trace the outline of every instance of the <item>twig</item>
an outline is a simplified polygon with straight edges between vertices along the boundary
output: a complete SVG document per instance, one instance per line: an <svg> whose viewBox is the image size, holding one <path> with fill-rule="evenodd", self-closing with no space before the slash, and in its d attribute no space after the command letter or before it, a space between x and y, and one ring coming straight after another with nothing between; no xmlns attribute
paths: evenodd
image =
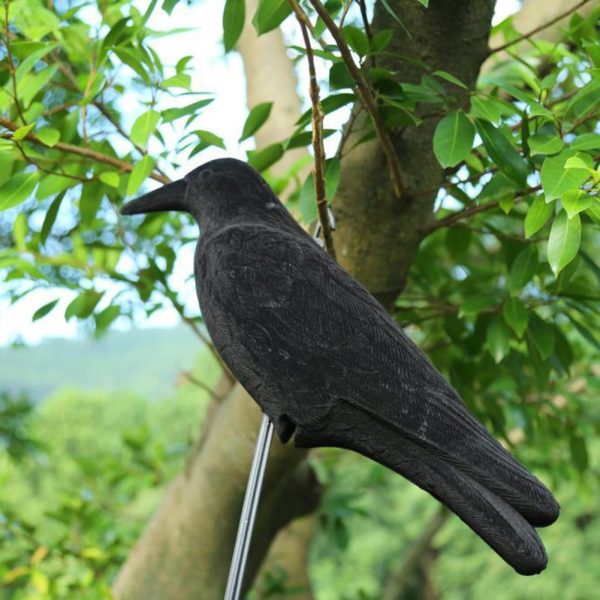
<svg viewBox="0 0 600 600"><path fill-rule="evenodd" d="M190 371L182 371L182 375L191 383L207 392L210 396L210 397L219 402L223 401L225 399L209 386L195 377Z"/></svg>
<svg viewBox="0 0 600 600"><path fill-rule="evenodd" d="M502 51L511 46L519 43L531 37L541 31L553 25L577 10L589 2L591 0L583 0L576 5L573 6L553 19L514 39L502 45L489 50L488 56L498 52Z"/></svg>
<svg viewBox="0 0 600 600"><path fill-rule="evenodd" d="M122 171L129 172L133 171L134 165L124 161L88 148L61 142L57 142L52 148L54 150L59 150L63 152L79 155L101 163L110 165ZM0 115L0 124L11 131L15 131L19 127L14 123ZM149 177L164 184L170 183L171 179L156 172L152 172ZM39 138L30 132L23 138L29 141L47 147Z"/></svg>
<svg viewBox="0 0 600 600"><path fill-rule="evenodd" d="M365 0L358 0L359 8L360 8L361 16L367 37L371 42L372 37L372 33L368 19Z"/></svg>
<svg viewBox="0 0 600 600"><path fill-rule="evenodd" d="M95 100L91 102L99 111L113 126L120 135L130 143L143 156L148 154L147 150L144 149L135 143L123 128L119 122L111 115L106 105L102 102ZM164 175L164 171L156 166L156 170L159 174Z"/></svg>
<svg viewBox="0 0 600 600"><path fill-rule="evenodd" d="M336 258L334 243L329 219L325 184L324 165L323 124L324 115L321 107L319 95L320 90L317 80L314 62L314 56L307 27L300 13L302 12L296 0L290 0L300 26L306 50L309 70L309 91L312 107L312 142L314 154L314 166L313 170L317 207L326 249L332 258Z"/></svg>
<svg viewBox="0 0 600 600"><path fill-rule="evenodd" d="M418 538L414 541L405 558L399 566L390 576L385 588L383 596L383 600L396 600L396 598L402 597L406 589L407 580L413 572L425 552L429 549L434 538L440 529L444 526L450 515L449 511L442 506L434 514L425 526Z"/></svg>
<svg viewBox="0 0 600 600"><path fill-rule="evenodd" d="M318 0L308 0L324 23L334 39L351 76L355 83L358 92L372 118L374 127L387 160L395 194L400 201L403 197L404 189L398 157L379 110L377 103L363 74L354 62L351 52L345 41L341 32L322 3Z"/></svg>
<svg viewBox="0 0 600 600"><path fill-rule="evenodd" d="M427 235L440 228L444 227L448 227L459 221L479 213L493 209L499 206L499 201L495 200L487 203L467 208L452 214L442 219L435 221L425 229L425 234ZM529 194L540 190L543 186L537 185L524 190L520 191L515 194L515 200L520 199Z"/></svg>
<svg viewBox="0 0 600 600"><path fill-rule="evenodd" d="M348 0L344 7L343 7L339 22L339 29L343 28L345 20L346 17L351 6L353 2L353 0Z"/></svg>

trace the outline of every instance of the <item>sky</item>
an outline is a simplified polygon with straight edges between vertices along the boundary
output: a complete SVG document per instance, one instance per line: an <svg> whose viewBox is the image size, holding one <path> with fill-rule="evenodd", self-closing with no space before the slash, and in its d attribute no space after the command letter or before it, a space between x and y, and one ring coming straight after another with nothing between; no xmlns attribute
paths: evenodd
<svg viewBox="0 0 600 600"><path fill-rule="evenodd" d="M251 140L241 145L237 142L247 114L244 73L241 58L234 52L223 55L221 38L223 1L210 0L189 6L184 2L178 3L168 20L169 28L192 28L192 31L179 34L175 45L172 37L155 39L152 45L165 65L174 65L182 55L193 55L192 89L210 92L215 99L194 124L194 129L209 129L224 139L227 150L208 149L182 166L181 172L185 173L202 163L217 157L230 156L244 159L246 150L253 147ZM30 293L13 306L0 296L0 346L20 342L36 344L49 337L80 337L85 335L81 324L74 319L67 323L63 318L64 310L75 295L71 291L41 289ZM192 271L193 248L189 244L178 257L171 279L173 288L179 290L189 315L198 314L194 285L189 276ZM173 327L179 322L179 316L171 307L156 311L150 318L143 317L136 321L135 327ZM133 123L140 107L133 97L125 95L119 105L126 122ZM517 10L519 3L515 0L498 0L494 22L499 22ZM31 316L39 307L56 298L61 298L58 306L47 316L35 323L31 323ZM156 9L148 24L155 30L165 29L166 13ZM327 118L332 120L325 126L335 128L346 118L342 110ZM290 18L284 26L285 36L296 36L294 25ZM326 143L326 153L335 152L336 138L332 136ZM138 6L142 12L149 3L139 1ZM127 327L126 322L116 321L117 327ZM170 136L182 135L176 129ZM176 177L182 173L167 173Z"/></svg>

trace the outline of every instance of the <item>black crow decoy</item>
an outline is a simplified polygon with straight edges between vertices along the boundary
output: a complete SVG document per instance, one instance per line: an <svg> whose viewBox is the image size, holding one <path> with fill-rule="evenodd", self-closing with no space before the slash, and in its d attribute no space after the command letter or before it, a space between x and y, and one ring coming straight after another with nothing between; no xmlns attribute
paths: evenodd
<svg viewBox="0 0 600 600"><path fill-rule="evenodd" d="M457 393L373 297L318 246L290 215L260 175L245 163L230 158L210 161L179 180L130 202L121 209L124 215L173 210L189 212L202 230L193 260L197 293L204 322L219 353L232 372L275 424L276 432L284 443L293 435L297 447L335 446L356 451L403 475L451 509L519 573L529 575L542 571L548 563L544 547L533 527L550 525L558 518L559 506L547 488L508 453L469 412Z"/></svg>

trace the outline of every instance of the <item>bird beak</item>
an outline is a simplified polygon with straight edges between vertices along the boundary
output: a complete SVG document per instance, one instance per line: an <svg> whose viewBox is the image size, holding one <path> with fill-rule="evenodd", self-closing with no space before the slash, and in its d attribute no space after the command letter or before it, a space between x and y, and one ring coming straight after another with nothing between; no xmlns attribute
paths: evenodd
<svg viewBox="0 0 600 600"><path fill-rule="evenodd" d="M158 189L148 193L125 204L120 211L122 215L131 215L145 213L167 211L182 211L189 212L189 208L185 200L185 196L187 184L184 180L180 180L168 184Z"/></svg>

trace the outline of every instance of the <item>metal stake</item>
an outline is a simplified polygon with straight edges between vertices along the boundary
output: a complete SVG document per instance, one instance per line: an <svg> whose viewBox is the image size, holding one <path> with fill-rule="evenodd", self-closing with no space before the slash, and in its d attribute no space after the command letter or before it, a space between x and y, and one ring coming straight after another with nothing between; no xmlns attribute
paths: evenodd
<svg viewBox="0 0 600 600"><path fill-rule="evenodd" d="M263 414L262 420L253 457L250 473L246 490L235 543L224 600L239 600L242 588L247 558L257 510L273 432L273 424L267 415ZM315 241L320 242L321 225L318 221L313 234ZM335 221L333 213L328 207L328 216L331 229L335 231Z"/></svg>
<svg viewBox="0 0 600 600"><path fill-rule="evenodd" d="M268 455L273 433L273 424L267 415L263 414L261 425L254 454L235 543L234 550L225 595L225 600L238 600L241 592L248 552L261 491L262 483L266 467Z"/></svg>

